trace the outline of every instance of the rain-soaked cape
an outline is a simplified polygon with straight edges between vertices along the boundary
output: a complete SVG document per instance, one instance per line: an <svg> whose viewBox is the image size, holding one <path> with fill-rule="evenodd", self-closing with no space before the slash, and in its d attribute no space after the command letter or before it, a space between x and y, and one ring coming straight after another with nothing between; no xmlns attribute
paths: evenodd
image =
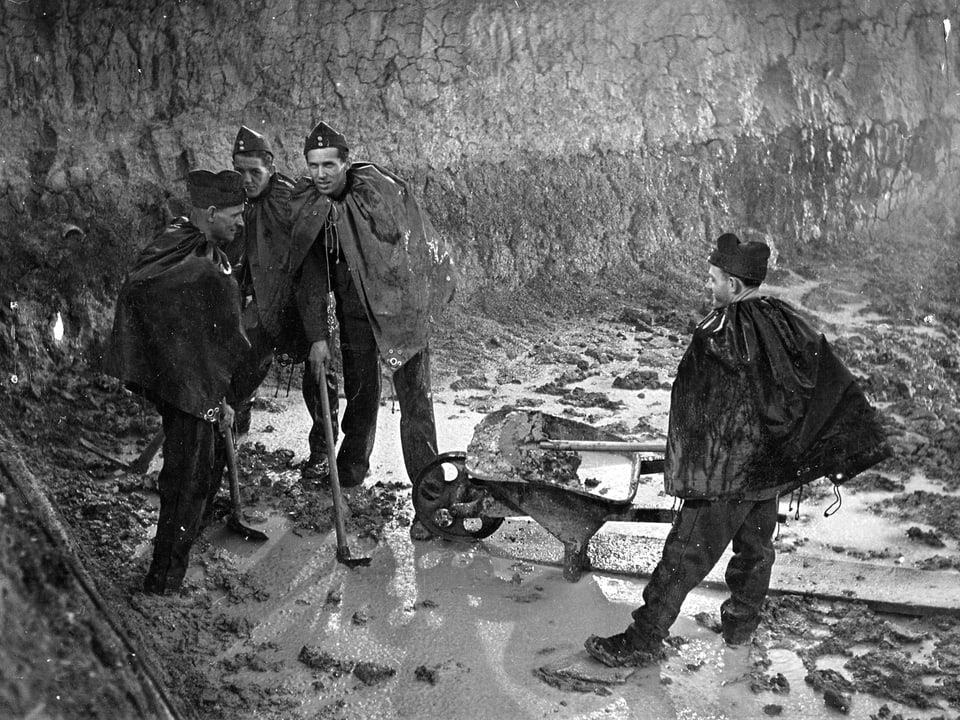
<svg viewBox="0 0 960 720"><path fill-rule="evenodd" d="M290 269L297 269L323 230L328 218L336 225L340 245L360 293L382 358L392 370L396 370L428 344L430 321L453 296L456 280L452 259L442 238L422 211L404 181L389 171L370 163L354 163L349 170L347 191L342 201L333 201L318 192L309 178L299 180L292 194L291 203L295 219L290 260ZM305 324L316 321L311 318L303 318Z"/></svg>
<svg viewBox="0 0 960 720"><path fill-rule="evenodd" d="M745 497L759 499L787 492L825 475L838 484L890 456L879 417L855 382L853 375L836 357L825 338L810 327L789 304L770 298L755 298L716 309L699 324L680 363L672 391L665 469L665 492L683 498Z"/></svg>
<svg viewBox="0 0 960 720"><path fill-rule="evenodd" d="M301 360L307 349L293 294L292 278L287 267L292 221L290 207L290 195L294 185L292 180L279 173L273 173L267 187L260 196L247 202L244 211L245 230L235 242L223 248L227 254L244 291L249 293L251 284L256 298L251 319L251 307L245 307L244 320L247 331L255 324L264 332L279 355L284 353Z"/></svg>
<svg viewBox="0 0 960 720"><path fill-rule="evenodd" d="M112 335L103 371L120 379L129 387L153 400L161 400L199 418L213 419L219 400L227 395L232 373L249 345L241 326L239 288L226 255L185 218L178 218L142 251L126 278L118 298Z"/></svg>

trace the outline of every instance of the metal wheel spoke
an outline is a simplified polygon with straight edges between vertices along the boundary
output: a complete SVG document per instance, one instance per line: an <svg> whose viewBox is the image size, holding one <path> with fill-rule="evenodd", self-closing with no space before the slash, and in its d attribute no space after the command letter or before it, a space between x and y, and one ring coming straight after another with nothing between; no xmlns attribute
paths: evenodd
<svg viewBox="0 0 960 720"><path fill-rule="evenodd" d="M482 539L497 531L504 518L479 516L466 518L455 516L449 509L454 505L479 497L483 490L473 487L465 465L466 454L462 452L443 453L424 468L413 482L413 503L418 517L427 529L436 535L455 541L472 541Z"/></svg>

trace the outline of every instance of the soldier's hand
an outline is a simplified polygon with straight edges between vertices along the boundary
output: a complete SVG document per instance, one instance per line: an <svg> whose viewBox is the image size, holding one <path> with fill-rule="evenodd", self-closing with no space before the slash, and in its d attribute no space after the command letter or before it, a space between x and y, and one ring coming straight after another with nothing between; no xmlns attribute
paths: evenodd
<svg viewBox="0 0 960 720"><path fill-rule="evenodd" d="M325 341L321 340L313 343L310 348L307 361L309 370L315 382L320 383L323 372L324 365L328 363L331 356L328 345Z"/></svg>
<svg viewBox="0 0 960 720"><path fill-rule="evenodd" d="M228 428L232 427L235 416L235 410L223 399L220 404L220 416L218 420L218 427L221 433L225 432Z"/></svg>

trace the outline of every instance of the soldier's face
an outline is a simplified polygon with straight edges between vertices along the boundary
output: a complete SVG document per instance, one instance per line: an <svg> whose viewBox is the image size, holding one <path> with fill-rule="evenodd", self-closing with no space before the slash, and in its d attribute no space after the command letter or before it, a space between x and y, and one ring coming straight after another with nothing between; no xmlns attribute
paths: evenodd
<svg viewBox="0 0 960 720"><path fill-rule="evenodd" d="M732 302L737 290L735 278L714 265L710 265L709 272L705 287L710 293L713 307L718 308L724 307L728 305Z"/></svg>
<svg viewBox="0 0 960 720"><path fill-rule="evenodd" d="M349 162L340 159L337 148L320 148L311 150L306 153L306 161L310 175L318 191L327 196L336 197L342 192L346 184L346 173L350 166Z"/></svg>
<svg viewBox="0 0 960 720"><path fill-rule="evenodd" d="M222 246L230 243L237 237L244 227L243 215L244 205L238 205L220 208L212 207L208 208L209 233L218 245Z"/></svg>
<svg viewBox="0 0 960 720"><path fill-rule="evenodd" d="M254 155L236 154L234 158L234 170L240 173L242 186L247 198L252 200L260 196L267 188L275 170L274 165L269 163L263 158Z"/></svg>

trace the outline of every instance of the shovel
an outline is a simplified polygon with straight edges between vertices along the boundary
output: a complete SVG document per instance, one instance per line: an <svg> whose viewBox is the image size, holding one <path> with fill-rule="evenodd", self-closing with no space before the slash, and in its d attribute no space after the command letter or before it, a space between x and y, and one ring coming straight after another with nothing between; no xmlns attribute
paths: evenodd
<svg viewBox="0 0 960 720"><path fill-rule="evenodd" d="M333 512L336 532L337 548L336 557L339 562L352 568L369 565L372 560L368 557L353 558L346 543L343 504L336 459L336 447L333 432L330 403L327 390L326 381L327 365L325 361L321 368L321 387L320 392L328 460Z"/></svg>
<svg viewBox="0 0 960 720"><path fill-rule="evenodd" d="M259 541L268 541L268 536L261 531L245 525L241 520L241 512L236 454L232 429L228 427L224 430L226 455L230 487L231 511L227 518L226 527L236 533L243 536L246 540Z"/></svg>
<svg viewBox="0 0 960 720"><path fill-rule="evenodd" d="M123 460L105 451L85 438L80 437L79 442L83 447L127 472L138 474L144 474L148 469L153 458L162 446L164 439L164 434L162 428L148 444L135 461L129 462Z"/></svg>

